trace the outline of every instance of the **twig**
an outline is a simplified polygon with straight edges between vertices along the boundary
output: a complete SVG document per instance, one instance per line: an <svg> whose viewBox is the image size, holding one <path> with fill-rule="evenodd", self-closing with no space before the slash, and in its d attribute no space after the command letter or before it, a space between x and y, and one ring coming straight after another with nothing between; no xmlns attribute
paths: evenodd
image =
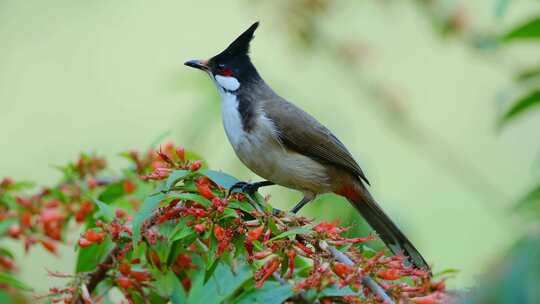
<svg viewBox="0 0 540 304"><path fill-rule="evenodd" d="M387 304L394 304L395 302L389 297L385 291L374 279L367 275L362 277L362 281L374 294L378 296ZM346 255L334 247L327 244L326 241L321 241L319 244L320 248L330 253L334 258L336 260L349 266L354 266L354 262Z"/></svg>
<svg viewBox="0 0 540 304"><path fill-rule="evenodd" d="M113 263L116 256L120 250L121 247L115 246L108 254L103 261L97 267L94 271L89 273L88 276L89 277L88 284L86 284L86 292L90 295L97 286L106 276L107 271L112 268ZM73 303L84 303L82 295L78 296Z"/></svg>

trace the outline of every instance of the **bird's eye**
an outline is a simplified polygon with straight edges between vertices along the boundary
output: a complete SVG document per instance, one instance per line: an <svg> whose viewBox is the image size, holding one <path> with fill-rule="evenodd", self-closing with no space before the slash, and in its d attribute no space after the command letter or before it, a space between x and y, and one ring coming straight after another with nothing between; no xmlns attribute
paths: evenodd
<svg viewBox="0 0 540 304"><path fill-rule="evenodd" d="M223 64L218 64L217 74L222 76L226 76L226 77L234 75L232 69L227 67Z"/></svg>

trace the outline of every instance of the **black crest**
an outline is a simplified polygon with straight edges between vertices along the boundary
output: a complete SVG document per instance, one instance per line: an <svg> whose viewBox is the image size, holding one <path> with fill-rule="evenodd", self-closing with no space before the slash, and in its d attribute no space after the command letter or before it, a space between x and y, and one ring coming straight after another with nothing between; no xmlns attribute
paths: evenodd
<svg viewBox="0 0 540 304"><path fill-rule="evenodd" d="M248 55L250 43L254 36L254 33L258 26L260 22L256 22L252 25L231 43L220 55L225 56L233 57L237 55Z"/></svg>

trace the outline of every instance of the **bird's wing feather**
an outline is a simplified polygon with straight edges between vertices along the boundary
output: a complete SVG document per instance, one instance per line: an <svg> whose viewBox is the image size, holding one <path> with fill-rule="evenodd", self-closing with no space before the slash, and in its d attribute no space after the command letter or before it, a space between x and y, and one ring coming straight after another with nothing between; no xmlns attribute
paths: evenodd
<svg viewBox="0 0 540 304"><path fill-rule="evenodd" d="M291 103L277 96L263 103L265 115L272 120L278 130L278 136L284 146L289 149L310 157L316 160L328 163L343 168L362 179L369 185L368 181L360 167L342 142L325 127L310 115Z"/></svg>

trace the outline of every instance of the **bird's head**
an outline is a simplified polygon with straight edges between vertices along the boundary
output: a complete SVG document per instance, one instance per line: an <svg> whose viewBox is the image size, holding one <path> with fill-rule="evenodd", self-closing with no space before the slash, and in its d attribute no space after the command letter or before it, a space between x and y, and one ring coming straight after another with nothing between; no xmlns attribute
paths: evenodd
<svg viewBox="0 0 540 304"><path fill-rule="evenodd" d="M217 85L219 89L229 92L236 92L242 85L253 81L260 78L248 55L250 42L253 38L253 35L260 22L255 22L229 45L224 51L213 57L207 60L192 60L185 62L185 65L207 72Z"/></svg>

